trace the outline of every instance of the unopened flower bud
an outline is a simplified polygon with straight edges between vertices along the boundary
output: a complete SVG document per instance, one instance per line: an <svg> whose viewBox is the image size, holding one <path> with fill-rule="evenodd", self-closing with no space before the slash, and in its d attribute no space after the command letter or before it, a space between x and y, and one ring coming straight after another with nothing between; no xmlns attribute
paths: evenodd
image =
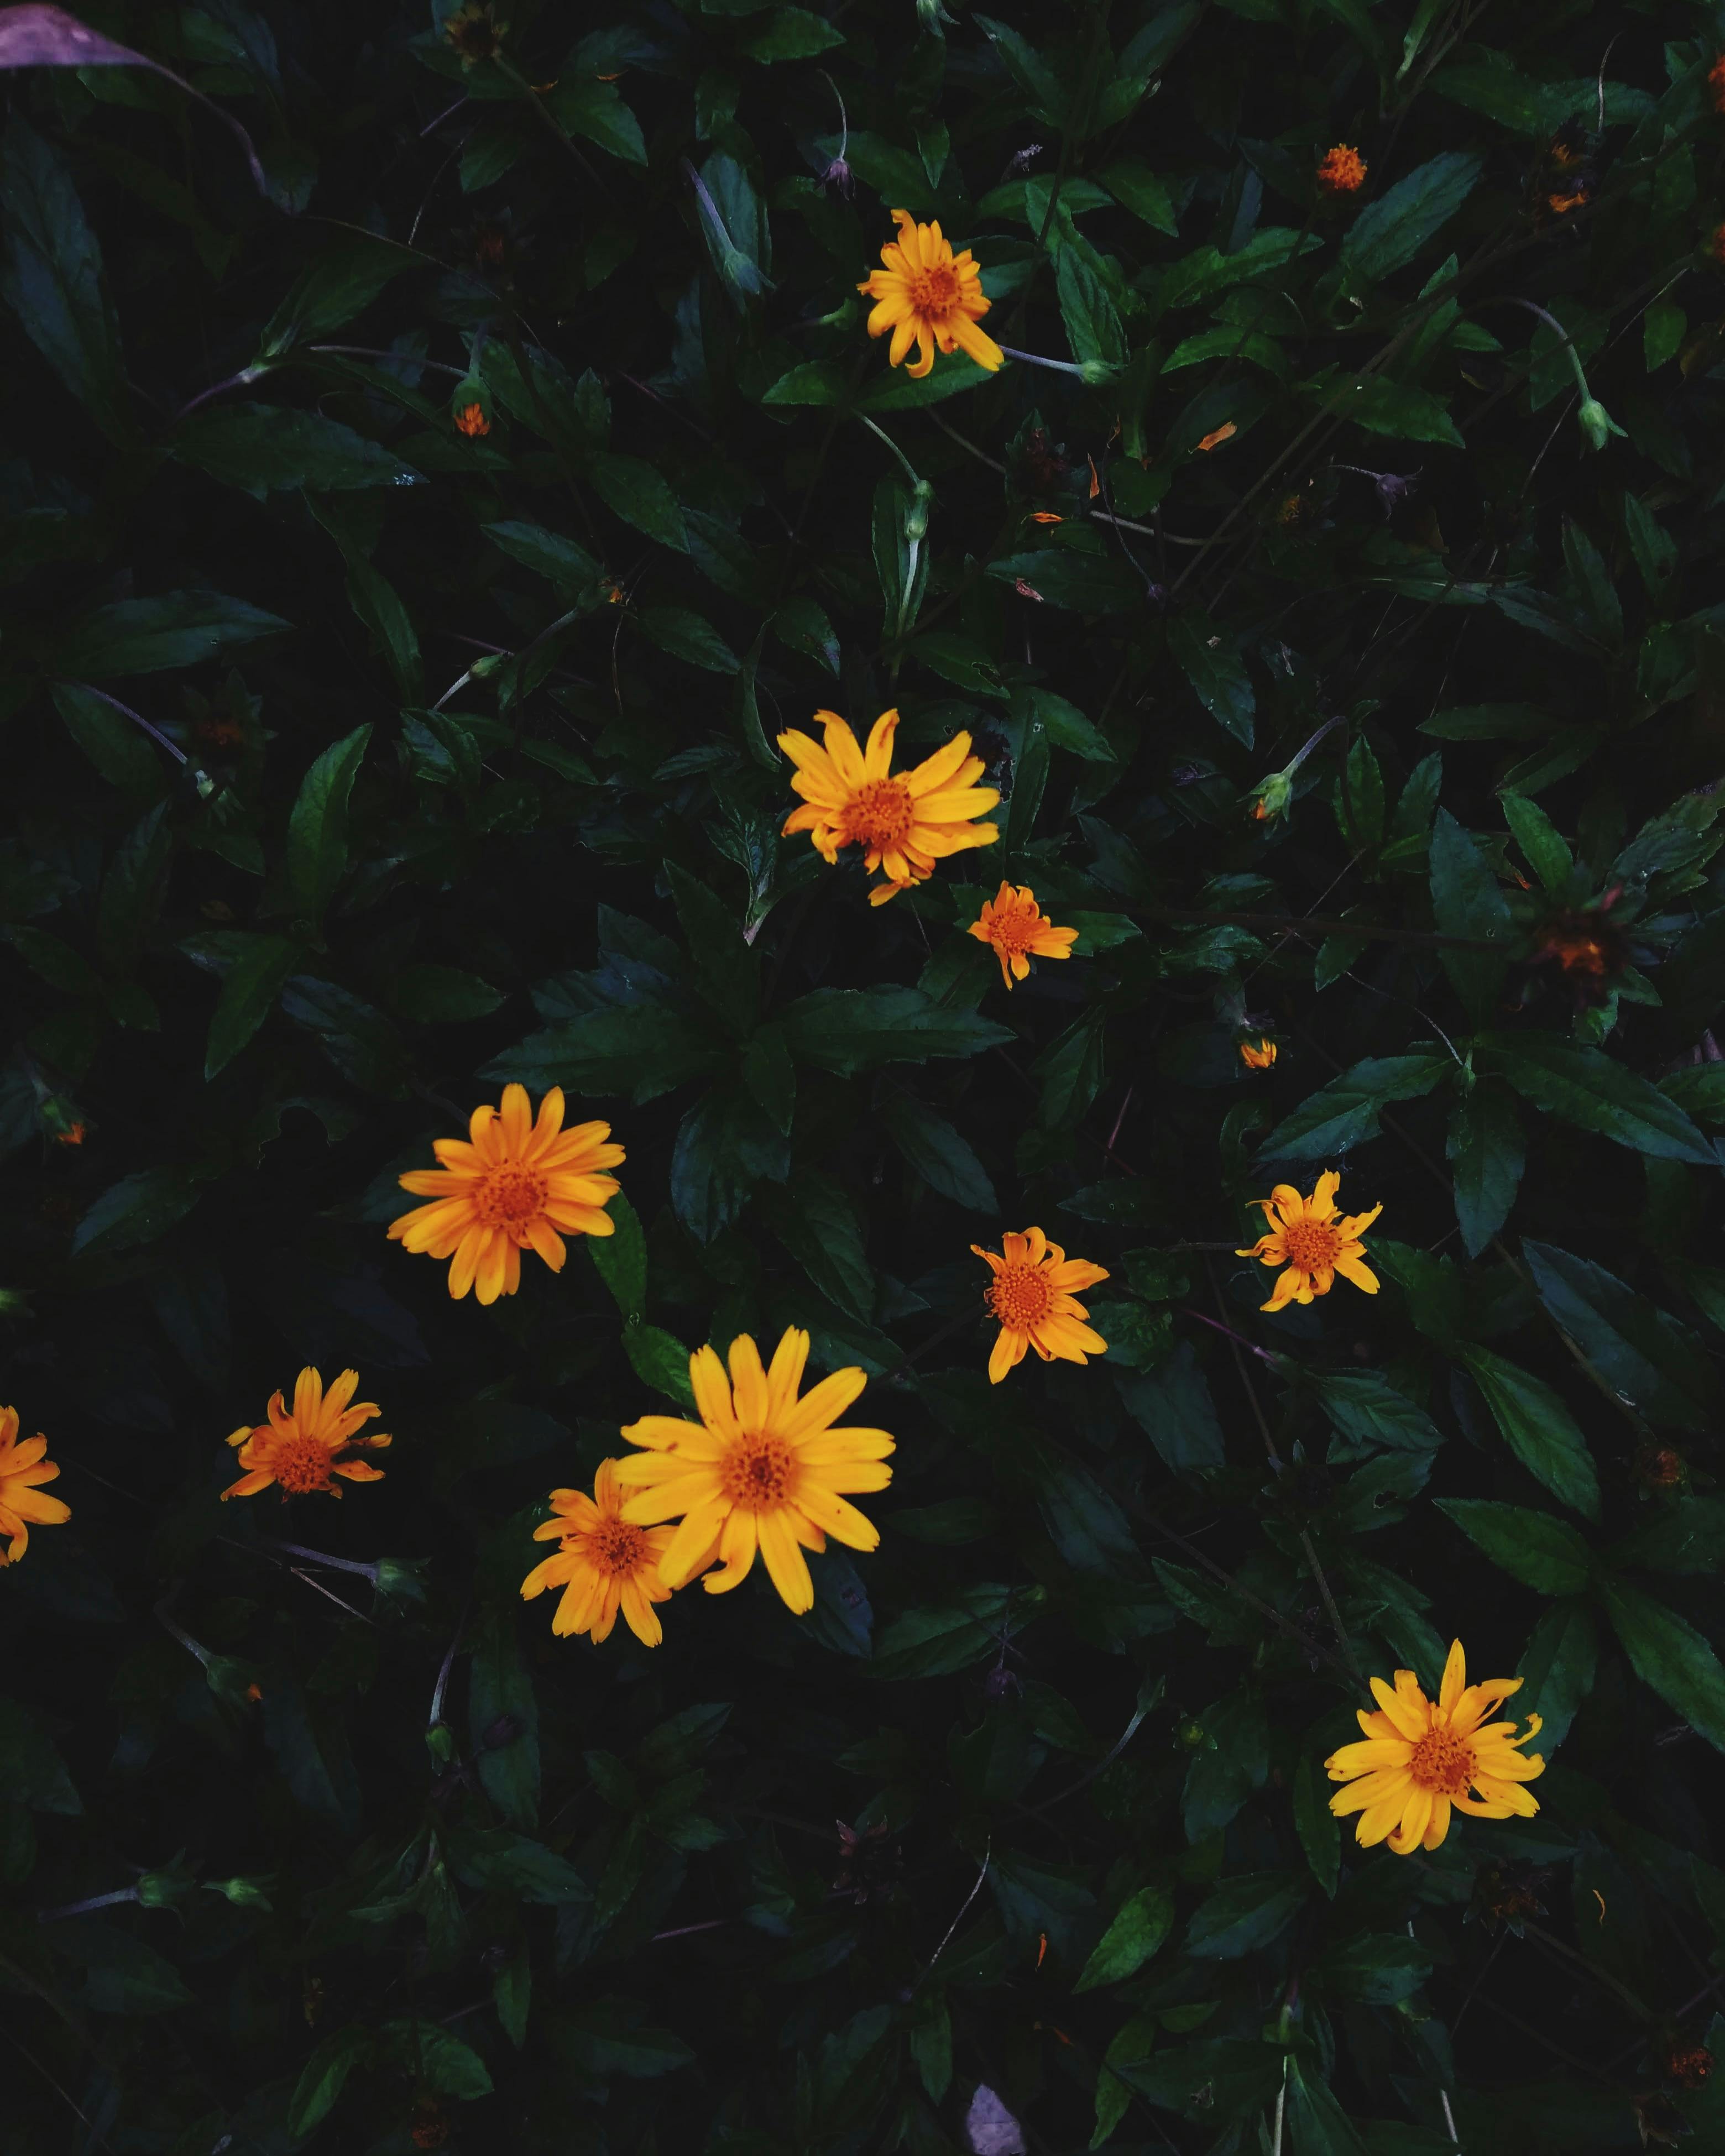
<svg viewBox="0 0 1725 2156"><path fill-rule="evenodd" d="M234 1907L255 1908L266 1912L272 1912L273 1906L264 1889L270 1881L266 1877L253 1878L237 1876L226 1880L204 1881L205 1891L219 1892Z"/></svg>
<svg viewBox="0 0 1725 2156"><path fill-rule="evenodd" d="M913 490L911 507L906 513L905 528L906 537L914 542L921 542L927 533L929 512L933 501L933 488L927 480L918 480Z"/></svg>
<svg viewBox="0 0 1725 2156"><path fill-rule="evenodd" d="M1249 813L1255 821L1272 820L1285 816L1291 804L1293 788L1291 776L1285 771L1277 771L1262 781L1254 797Z"/></svg>
<svg viewBox="0 0 1725 2156"><path fill-rule="evenodd" d="M1589 397L1579 407L1577 413L1578 420L1592 448L1596 451L1604 449L1609 435L1625 436L1625 430L1614 421L1604 406L1596 399Z"/></svg>

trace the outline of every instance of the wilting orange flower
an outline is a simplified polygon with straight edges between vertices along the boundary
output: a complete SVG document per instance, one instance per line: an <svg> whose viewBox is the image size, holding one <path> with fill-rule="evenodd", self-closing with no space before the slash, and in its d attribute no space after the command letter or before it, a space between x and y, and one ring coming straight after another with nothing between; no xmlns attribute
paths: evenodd
<svg viewBox="0 0 1725 2156"><path fill-rule="evenodd" d="M470 402L455 414L455 425L465 437L472 438L488 434L490 430L490 423L479 402Z"/></svg>
<svg viewBox="0 0 1725 2156"><path fill-rule="evenodd" d="M1292 1301L1304 1305L1330 1291L1337 1272L1368 1294L1377 1293L1379 1281L1364 1262L1364 1248L1358 1238L1382 1212L1381 1204L1367 1213L1347 1218L1338 1217L1334 1199L1341 1180L1337 1173L1327 1172L1320 1177L1310 1199L1290 1184L1276 1185L1271 1199L1250 1201L1261 1208L1271 1227L1256 1245L1235 1255L1257 1258L1265 1265L1286 1266L1262 1310L1276 1312Z"/></svg>
<svg viewBox="0 0 1725 2156"><path fill-rule="evenodd" d="M0 1535L8 1538L5 1548L0 1550L0 1568L21 1558L28 1547L29 1525L63 1524L70 1516L70 1507L59 1498L43 1494L40 1486L58 1478L61 1469L45 1457L48 1441L41 1433L19 1442L19 1416L12 1406L0 1407Z"/></svg>
<svg viewBox="0 0 1725 2156"><path fill-rule="evenodd" d="M86 1134L86 1125L81 1121L75 1121L69 1127L58 1133L56 1142L62 1146L74 1147L82 1145Z"/></svg>
<svg viewBox="0 0 1725 2156"><path fill-rule="evenodd" d="M862 844L866 870L883 868L887 880L870 891L870 903L877 906L932 875L936 860L997 840L998 827L972 820L997 806L999 791L973 785L983 769L983 760L970 754L971 736L962 732L916 767L895 777L891 771L892 745L900 716L895 708L879 716L864 747L860 747L850 726L834 712L819 710L814 716L824 726L824 747L797 729L778 735L778 744L796 766L791 784L804 800L782 827L785 835L808 829L817 850L831 864L842 847Z"/></svg>
<svg viewBox="0 0 1725 2156"><path fill-rule="evenodd" d="M1329 195L1337 196L1354 192L1363 184L1368 169L1356 149L1348 146L1338 145L1331 148L1318 167L1317 175L1318 183Z"/></svg>
<svg viewBox="0 0 1725 2156"><path fill-rule="evenodd" d="M663 1629L651 1605L668 1600L672 1591L659 1579L659 1563L673 1537L670 1527L641 1527L621 1518L624 1491L617 1479L618 1460L607 1459L598 1466L592 1497L578 1491L557 1488L549 1494L555 1517L534 1529L534 1540L559 1539L561 1547L536 1566L521 1584L522 1599L534 1599L550 1586L564 1588L553 1617L552 1631L560 1636L588 1634L597 1645L610 1635L620 1609L631 1630L647 1646L661 1643Z"/></svg>
<svg viewBox="0 0 1725 2156"><path fill-rule="evenodd" d="M393 1440L386 1432L357 1436L362 1424L381 1413L375 1403L349 1405L359 1382L357 1371L346 1369L326 1392L319 1370L307 1366L299 1373L290 1412L279 1390L270 1401L264 1424L239 1427L226 1441L238 1450L238 1463L246 1472L221 1494L223 1498L256 1495L275 1483L285 1496L319 1493L342 1495L333 1477L359 1483L382 1480L382 1471L362 1460L341 1456L350 1451L388 1448Z"/></svg>
<svg viewBox="0 0 1725 2156"><path fill-rule="evenodd" d="M1248 1068L1255 1070L1267 1070L1275 1065L1278 1051L1276 1043L1266 1035L1254 1041L1244 1041L1240 1045L1240 1056Z"/></svg>
<svg viewBox="0 0 1725 2156"><path fill-rule="evenodd" d="M871 338L891 332L888 362L895 367L902 362L914 341L920 356L906 371L919 379L931 372L937 346L945 355L960 348L986 369L999 370L1005 355L976 324L992 305L980 288L980 269L968 249L955 257L937 223L920 224L904 209L894 209L899 237L880 249L883 268L874 271L856 287L875 301L866 325Z"/></svg>
<svg viewBox="0 0 1725 2156"><path fill-rule="evenodd" d="M1560 216L1584 205L1591 199L1591 190L1584 187L1574 192L1549 193L1546 198L1547 206L1553 213Z"/></svg>
<svg viewBox="0 0 1725 2156"><path fill-rule="evenodd" d="M988 1265L993 1276L984 1298L1002 1328L989 1357L990 1383L999 1383L1032 1347L1045 1363L1057 1358L1084 1364L1091 1355L1106 1353L1108 1343L1084 1322L1089 1314L1074 1295L1110 1277L1107 1270L1087 1261L1066 1259L1063 1248L1049 1242L1040 1227L1003 1235L1003 1255L972 1245L973 1252Z"/></svg>
<svg viewBox="0 0 1725 2156"><path fill-rule="evenodd" d="M1069 958L1080 930L1054 927L1041 912L1029 886L1014 887L1004 880L993 901L983 901L979 919L969 927L968 933L994 949L1007 989L1029 975L1030 955L1059 960Z"/></svg>
<svg viewBox="0 0 1725 2156"><path fill-rule="evenodd" d="M880 1532L845 1496L887 1487L894 1438L876 1428L831 1426L864 1390L867 1377L860 1367L835 1371L799 1400L798 1394L810 1344L807 1331L787 1329L767 1370L751 1336L740 1336L731 1344L729 1378L714 1348L705 1345L691 1358L690 1377L701 1422L651 1414L624 1429L621 1435L644 1450L617 1463L617 1480L635 1490L622 1506L622 1520L640 1526L680 1521L659 1564L661 1581L673 1590L719 1558L702 1583L708 1593L728 1592L747 1576L758 1548L780 1597L794 1614L806 1613L814 1604L814 1587L803 1549L824 1550L828 1534L854 1549L876 1548Z"/></svg>
<svg viewBox="0 0 1725 2156"><path fill-rule="evenodd" d="M1722 55L1709 69L1707 79L1712 105L1716 111L1725 115L1725 55Z"/></svg>
<svg viewBox="0 0 1725 2156"><path fill-rule="evenodd" d="M1343 1746L1325 1762L1330 1779L1351 1784L1330 1799L1330 1810L1339 1816L1358 1812L1356 1840L1365 1847L1384 1841L1398 1856L1438 1847L1446 1837L1452 1809L1490 1820L1534 1815L1540 1806L1522 1785L1544 1772L1544 1759L1518 1749L1538 1734L1542 1718L1534 1714L1519 1737L1512 1720L1481 1724L1487 1714L1522 1686L1522 1678L1493 1679L1467 1687L1463 1648L1457 1640L1450 1650L1437 1701L1427 1699L1413 1671L1396 1671L1394 1688L1378 1677L1369 1682L1381 1712L1357 1712L1365 1740Z"/></svg>
<svg viewBox="0 0 1725 2156"><path fill-rule="evenodd" d="M1034 511L1030 512L1030 521L1043 525L1053 525L1059 524L1065 521L1060 514L1046 511Z"/></svg>
<svg viewBox="0 0 1725 2156"><path fill-rule="evenodd" d="M624 1150L608 1141L610 1125L593 1121L563 1132L564 1095L555 1086L542 1097L536 1125L526 1088L512 1083L505 1088L500 1111L485 1103L472 1112L469 1142L439 1138L433 1145L440 1168L408 1172L398 1178L403 1189L434 1200L395 1219L388 1233L411 1252L453 1258L449 1280L450 1295L459 1300L473 1286L481 1305L519 1290L521 1249L531 1245L553 1271L562 1270L567 1253L559 1230L604 1237L615 1231L604 1207L621 1186L607 1171L625 1160Z"/></svg>
<svg viewBox="0 0 1725 2156"><path fill-rule="evenodd" d="M1209 452L1233 437L1238 431L1235 423L1228 422L1201 438L1196 446L1199 452Z"/></svg>

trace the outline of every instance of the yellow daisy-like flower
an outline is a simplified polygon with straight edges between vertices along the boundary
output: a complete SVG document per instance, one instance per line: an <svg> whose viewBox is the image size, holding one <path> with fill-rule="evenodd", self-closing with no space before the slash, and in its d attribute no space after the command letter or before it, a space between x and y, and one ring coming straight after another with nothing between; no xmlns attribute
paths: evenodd
<svg viewBox="0 0 1725 2156"><path fill-rule="evenodd" d="M1268 1036L1240 1043L1239 1051L1242 1061L1249 1068L1254 1070L1266 1070L1272 1067L1277 1058L1277 1045Z"/></svg>
<svg viewBox="0 0 1725 2156"><path fill-rule="evenodd" d="M883 267L872 272L856 288L875 301L866 326L872 338L891 332L890 365L899 367L915 342L920 356L906 371L912 378L926 377L933 367L936 347L945 355L961 349L983 367L998 372L1005 355L976 324L992 305L980 287L980 268L968 249L955 256L938 223L919 224L905 209L892 210L899 237L880 248Z"/></svg>
<svg viewBox="0 0 1725 2156"><path fill-rule="evenodd" d="M564 1095L555 1086L544 1096L535 1123L526 1088L513 1083L505 1088L500 1111L485 1104L473 1111L468 1141L439 1139L433 1144L440 1168L406 1173L398 1178L403 1189L435 1200L395 1219L387 1232L411 1252L451 1258L449 1292L458 1300L474 1287L481 1305L519 1289L521 1250L530 1245L554 1271L562 1270L567 1253L560 1230L603 1237L615 1231L604 1207L621 1186L607 1170L625 1160L624 1149L608 1142L611 1126L594 1121L563 1131Z"/></svg>
<svg viewBox="0 0 1725 2156"><path fill-rule="evenodd" d="M659 1578L659 1564L673 1537L670 1527L643 1528L621 1518L624 1493L617 1477L618 1460L607 1459L598 1467L592 1496L572 1489L554 1489L549 1496L556 1517L534 1529L535 1540L560 1539L561 1548L541 1561L521 1583L522 1599L533 1599L551 1586L564 1588L552 1622L554 1634L565 1636L588 1633L597 1645L610 1635L620 1609L632 1632L648 1647L661 1644L663 1630L652 1605L669 1599L672 1590Z"/></svg>
<svg viewBox="0 0 1725 2156"><path fill-rule="evenodd" d="M1108 1343L1084 1322L1089 1313L1073 1295L1111 1277L1107 1270L1086 1260L1067 1260L1062 1247L1050 1243L1040 1229L1034 1226L1021 1233L1007 1232L1003 1238L1003 1255L973 1245L973 1253L987 1262L993 1276L984 1300L1002 1327L988 1363L990 1380L996 1384L1023 1359L1029 1346L1045 1362L1058 1358L1084 1364L1091 1354L1106 1353Z"/></svg>
<svg viewBox="0 0 1725 2156"><path fill-rule="evenodd" d="M862 748L845 721L825 709L814 715L824 726L824 747L799 730L780 734L778 744L796 767L790 783L804 800L782 827L785 835L807 829L815 847L830 865L845 845L862 844L866 870L883 869L887 880L870 891L870 903L877 906L932 875L936 860L997 841L998 826L973 821L999 804L999 791L973 785L983 769L983 760L970 754L971 737L963 732L914 768L896 776L890 768L899 713L894 708L879 716Z"/></svg>
<svg viewBox="0 0 1725 2156"><path fill-rule="evenodd" d="M58 1478L61 1469L46 1458L48 1440L42 1434L19 1441L19 1418L14 1407L0 1407L0 1535L8 1538L0 1552L0 1568L21 1558L28 1546L29 1525L61 1524L70 1517L70 1508L63 1500L43 1494L40 1486Z"/></svg>
<svg viewBox="0 0 1725 2156"><path fill-rule="evenodd" d="M381 1413L375 1403L350 1405L359 1381L357 1371L347 1369L325 1390L319 1370L307 1366L298 1374L291 1412L287 1409L280 1390L270 1400L264 1424L239 1427L226 1441L239 1450L239 1465L246 1471L222 1493L223 1502L234 1496L253 1496L275 1484L285 1496L319 1493L342 1495L334 1478L362 1483L382 1479L382 1471L362 1460L341 1456L351 1450L387 1448L393 1441L388 1433L356 1435L364 1423Z"/></svg>
<svg viewBox="0 0 1725 2156"><path fill-rule="evenodd" d="M1030 955L1055 959L1069 958L1080 930L1054 926L1041 912L1029 886L1014 887L1004 880L993 901L983 901L980 917L967 932L994 949L1007 989L1029 975Z"/></svg>
<svg viewBox="0 0 1725 2156"><path fill-rule="evenodd" d="M1325 1763L1331 1779L1350 1784L1330 1799L1330 1809L1339 1816L1358 1812L1357 1841L1364 1847L1383 1841L1398 1856L1436 1848L1446 1837L1452 1809L1481 1818L1532 1817L1540 1806L1522 1785L1544 1772L1543 1757L1521 1753L1543 1726L1535 1714L1518 1737L1512 1720L1481 1724L1488 1713L1522 1686L1520 1677L1492 1679L1468 1687L1463 1647L1458 1640L1451 1645L1436 1702L1428 1699L1412 1671L1397 1670L1393 1687L1376 1677L1369 1681L1381 1712L1357 1712L1364 1739L1341 1748Z"/></svg>
<svg viewBox="0 0 1725 2156"><path fill-rule="evenodd" d="M1276 1185L1271 1199L1251 1200L1263 1209L1270 1229L1255 1245L1235 1254L1256 1258L1266 1265L1285 1266L1263 1311L1276 1312L1294 1301L1304 1305L1330 1291L1337 1273L1368 1294L1377 1294L1379 1281L1364 1261L1364 1245L1358 1239L1382 1213L1382 1204L1361 1214L1339 1218L1334 1199L1341 1178L1334 1171L1322 1174L1310 1199L1304 1198L1291 1184Z"/></svg>
<svg viewBox="0 0 1725 2156"><path fill-rule="evenodd" d="M794 1614L813 1607L814 1587L803 1550L823 1551L829 1533L853 1549L868 1551L878 1547L879 1531L845 1496L886 1487L892 1471L884 1463L896 1441L882 1430L832 1425L865 1388L866 1376L860 1368L841 1368L798 1399L810 1342L807 1331L788 1329L766 1370L752 1337L737 1337L730 1349L730 1377L711 1345L691 1357L690 1373L701 1422L651 1414L623 1429L622 1435L644 1450L618 1462L617 1480L635 1491L623 1504L620 1518L638 1527L680 1521L659 1565L662 1583L675 1590L717 1557L721 1566L702 1581L708 1593L727 1592L747 1578L758 1548L779 1596Z"/></svg>

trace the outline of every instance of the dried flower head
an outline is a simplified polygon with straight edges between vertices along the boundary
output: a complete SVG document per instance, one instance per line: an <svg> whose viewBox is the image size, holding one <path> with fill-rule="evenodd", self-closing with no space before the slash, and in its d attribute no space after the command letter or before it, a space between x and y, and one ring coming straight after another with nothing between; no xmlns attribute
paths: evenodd
<svg viewBox="0 0 1725 2156"><path fill-rule="evenodd" d="M1531 966L1553 969L1571 986L1579 1009L1604 1004L1630 961L1627 937L1608 917L1619 891L1606 893L1595 906L1563 911L1548 916L1535 932L1538 940L1528 960Z"/></svg>
<svg viewBox="0 0 1725 2156"><path fill-rule="evenodd" d="M1686 2091L1697 2091L1706 2086L1713 2069L1712 2054L1704 2045L1679 2041L1669 2050L1665 2062L1666 2077Z"/></svg>
<svg viewBox="0 0 1725 2156"><path fill-rule="evenodd" d="M480 4L480 0L468 0L456 13L444 19L444 38L459 59L464 71L498 56L509 28L508 22L495 18L490 3Z"/></svg>

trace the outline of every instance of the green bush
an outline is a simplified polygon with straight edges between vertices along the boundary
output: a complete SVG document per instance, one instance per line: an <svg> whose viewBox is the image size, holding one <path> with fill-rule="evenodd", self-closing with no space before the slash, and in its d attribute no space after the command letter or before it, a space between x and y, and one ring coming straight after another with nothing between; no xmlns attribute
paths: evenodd
<svg viewBox="0 0 1725 2156"><path fill-rule="evenodd" d="M1428 2156L1724 2144L1725 44L1722 0L614 0L614 9L207 0L1 11L0 2129L7 2150ZM825 1387L798 1424L780 1363L769 1397L743 1335ZM843 737L894 711L864 798ZM531 1154L508 1086L575 1135Z"/></svg>

